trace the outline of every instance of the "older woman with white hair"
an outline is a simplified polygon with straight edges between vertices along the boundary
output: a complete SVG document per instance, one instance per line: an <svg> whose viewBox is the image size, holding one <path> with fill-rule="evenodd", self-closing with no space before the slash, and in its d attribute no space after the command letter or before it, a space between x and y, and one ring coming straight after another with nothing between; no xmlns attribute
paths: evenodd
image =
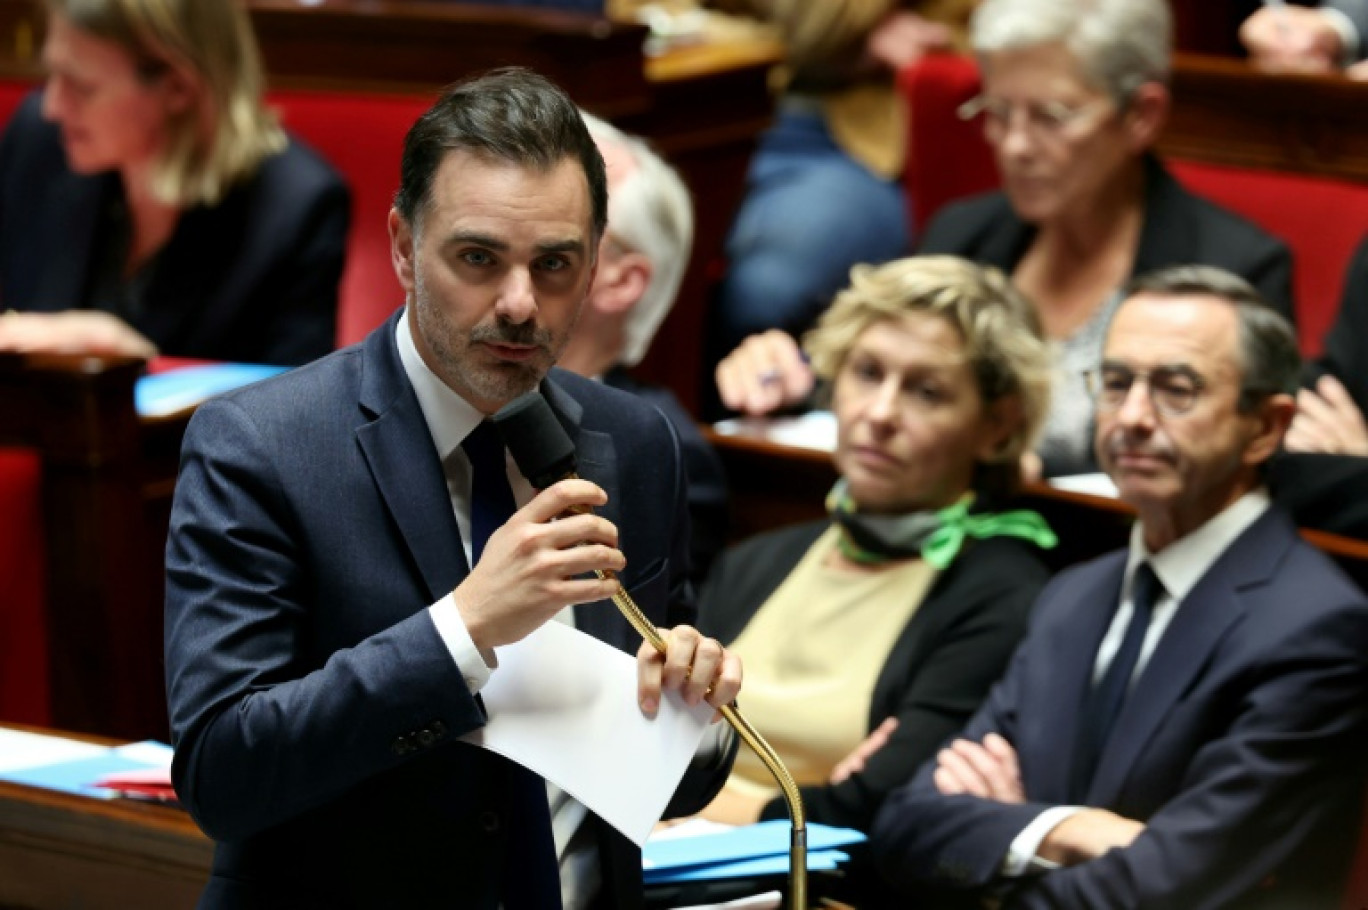
<svg viewBox="0 0 1368 910"><path fill-rule="evenodd" d="M1168 113L1172 22L1167 0L983 0L971 22L971 43L982 73L982 93L961 110L964 117L980 117L1002 179L1002 190L946 207L929 225L919 252L956 254L1003 269L1033 302L1056 355L1056 400L1037 448L1046 476L1092 469L1091 435L1092 411L1081 373L1097 363L1104 331L1126 279L1161 267L1188 263L1218 266L1248 279L1283 315L1292 318L1289 251L1282 243L1241 218L1187 192L1151 153ZM812 383L792 341L774 333L754 339L718 372L724 403L756 413L804 395Z"/></svg>
<svg viewBox="0 0 1368 910"><path fill-rule="evenodd" d="M22 103L0 141L0 307L14 312L0 318L0 350L59 351L150 356L158 352L191 358L297 364L317 357L332 349L349 211L348 193L337 174L314 154L289 139L263 104L264 76L246 12L233 0L45 0L48 16L43 58L48 74L45 90Z"/></svg>

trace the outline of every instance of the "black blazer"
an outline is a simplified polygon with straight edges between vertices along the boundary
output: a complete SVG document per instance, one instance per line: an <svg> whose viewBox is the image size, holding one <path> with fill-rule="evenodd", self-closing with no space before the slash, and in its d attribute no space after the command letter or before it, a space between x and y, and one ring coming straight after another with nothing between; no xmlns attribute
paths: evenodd
<svg viewBox="0 0 1368 910"><path fill-rule="evenodd" d="M1185 190L1153 155L1146 158L1145 185L1145 218L1131 276L1136 276L1162 267L1184 264L1203 264L1221 267L1246 279L1281 313L1296 325L1291 288L1292 255L1284 243L1241 217ZM1016 216L1005 194L995 191L947 206L932 221L917 252L924 254L954 254L1010 272L1027 252L1037 229Z"/></svg>
<svg viewBox="0 0 1368 910"><path fill-rule="evenodd" d="M494 907L507 854L510 803L505 759L455 739L484 725L483 705L469 690L425 609L452 590L468 573L442 467L394 341L396 314L361 344L200 406L187 429L173 507L167 559L166 662L176 790L200 826L217 842L212 875L201 908L285 908ZM674 433L659 412L626 394L556 370L542 388L576 444L580 474L604 487L610 500L601 512L620 528L627 565L621 580L653 623L668 627L694 618L687 566L684 474ZM592 815L599 839L604 907L633 908L642 901L640 852ZM631 654L640 638L607 602L583 606L576 617L583 630ZM686 776L670 814L695 812L725 781L729 760Z"/></svg>
<svg viewBox="0 0 1368 910"><path fill-rule="evenodd" d="M1032 547L1020 541L1001 537L967 542L955 562L938 576L922 604L900 633L876 681L867 722L870 731L889 716L899 717L899 727L888 744L870 759L864 771L835 786L808 786L801 789L809 821L868 830L885 795L910 778L918 766L969 718L1005 668L1015 646L1025 632L1029 608L1050 575ZM726 643L732 643L828 525L820 521L763 534L726 551L715 564L700 597L699 628ZM787 818L783 800L775 800L764 810L764 818Z"/></svg>
<svg viewBox="0 0 1368 910"><path fill-rule="evenodd" d="M195 207L183 213L173 235L159 255L146 297L146 309L132 325L167 355L205 359L292 365L314 360L333 349L338 296L349 218L349 193L335 170L293 138L285 151L264 161L254 177L233 189L216 207ZM34 93L19 107L0 142L0 306L14 310L54 312L85 307L98 255L98 228L103 210L123 192L117 174L81 176L68 169L57 127L41 119L39 93Z"/></svg>

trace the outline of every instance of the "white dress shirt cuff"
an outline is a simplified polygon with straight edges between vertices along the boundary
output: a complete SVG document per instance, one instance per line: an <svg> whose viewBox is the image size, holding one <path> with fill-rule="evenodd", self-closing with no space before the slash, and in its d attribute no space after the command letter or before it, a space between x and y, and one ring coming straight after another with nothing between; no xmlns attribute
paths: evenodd
<svg viewBox="0 0 1368 910"><path fill-rule="evenodd" d="M1038 849L1048 834L1064 820L1081 811L1084 807L1070 806L1057 806L1044 811L1029 823L1010 844L1000 871L1004 877L1015 878L1046 872L1059 868L1059 864L1037 856Z"/></svg>
<svg viewBox="0 0 1368 910"><path fill-rule="evenodd" d="M1347 67L1359 59L1361 37L1353 21L1343 12L1337 9L1322 7L1317 10L1324 16L1328 23L1337 33L1341 42L1340 67Z"/></svg>
<svg viewBox="0 0 1368 910"><path fill-rule="evenodd" d="M497 658L492 666L487 664L472 639L452 595L449 594L428 608L429 615L439 635L457 666L471 694L477 694L489 680L492 670L497 667Z"/></svg>

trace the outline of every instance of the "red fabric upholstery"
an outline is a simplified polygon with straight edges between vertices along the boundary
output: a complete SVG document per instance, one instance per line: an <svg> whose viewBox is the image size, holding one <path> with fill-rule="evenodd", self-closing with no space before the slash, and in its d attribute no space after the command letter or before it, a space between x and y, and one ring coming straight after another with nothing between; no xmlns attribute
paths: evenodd
<svg viewBox="0 0 1368 910"><path fill-rule="evenodd" d="M904 181L915 229L919 233L942 206L948 202L995 188L999 181L995 164L978 122L965 122L957 116L958 107L978 94L980 86L979 74L973 58L951 54L927 55L899 73L898 84L910 111L910 131Z"/></svg>
<svg viewBox="0 0 1368 910"><path fill-rule="evenodd" d="M1281 239L1292 249L1294 262L1293 287L1302 353L1309 358L1320 354L1324 336L1336 316L1346 268L1359 241L1368 234L1368 186L1343 181L1279 172L1219 166L1198 161L1169 161L1170 169L1191 191L1239 213Z"/></svg>
<svg viewBox="0 0 1368 910"><path fill-rule="evenodd" d="M337 342L339 347L359 340L386 318L404 300L390 260L387 217L398 183L403 140L410 126L436 99L425 95L376 95L347 92L276 91L269 93L268 103L279 112L283 124L338 169L352 191L352 222L340 295Z"/></svg>
<svg viewBox="0 0 1368 910"><path fill-rule="evenodd" d="M24 97L36 87L35 83L11 79L0 79L0 127L7 122Z"/></svg>
<svg viewBox="0 0 1368 910"><path fill-rule="evenodd" d="M45 551L41 497L41 463L36 453L22 449L0 448L0 721L44 725L51 723L47 637L45 614Z"/></svg>

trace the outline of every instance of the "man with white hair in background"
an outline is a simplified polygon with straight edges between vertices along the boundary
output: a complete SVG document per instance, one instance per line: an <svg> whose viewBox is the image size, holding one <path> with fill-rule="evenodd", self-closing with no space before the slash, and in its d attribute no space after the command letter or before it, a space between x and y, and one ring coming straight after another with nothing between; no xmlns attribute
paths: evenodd
<svg viewBox="0 0 1368 910"><path fill-rule="evenodd" d="M724 470L718 457L700 433L694 419L668 389L640 384L627 371L640 363L675 300L690 257L694 220L690 193L677 172L643 141L585 112L583 118L605 161L609 185L609 226L600 243L598 272L576 327L558 364L565 369L635 394L655 405L673 424L679 436L687 475L691 538L691 577L698 584L726 540L728 516Z"/></svg>

